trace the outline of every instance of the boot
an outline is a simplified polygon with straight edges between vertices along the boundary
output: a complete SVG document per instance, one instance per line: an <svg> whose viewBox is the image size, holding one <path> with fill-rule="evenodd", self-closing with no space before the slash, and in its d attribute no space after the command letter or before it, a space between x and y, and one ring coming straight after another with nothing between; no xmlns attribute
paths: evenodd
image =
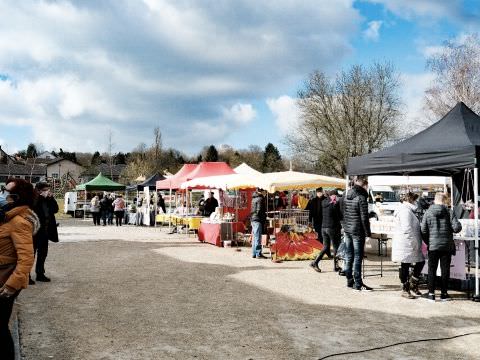
<svg viewBox="0 0 480 360"><path fill-rule="evenodd" d="M405 282L404 284L403 282L403 287L401 296L408 299L415 299L415 296L411 294L410 289L410 284L409 282Z"/></svg>
<svg viewBox="0 0 480 360"><path fill-rule="evenodd" d="M418 296L420 296L423 294L419 291L418 287L419 283L419 279L413 276L411 276L410 279L410 288L412 293Z"/></svg>

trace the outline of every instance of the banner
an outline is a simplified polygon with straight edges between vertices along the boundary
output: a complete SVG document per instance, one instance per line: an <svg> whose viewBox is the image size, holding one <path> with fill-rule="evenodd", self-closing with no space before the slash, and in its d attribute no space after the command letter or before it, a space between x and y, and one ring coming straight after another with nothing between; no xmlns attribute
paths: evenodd
<svg viewBox="0 0 480 360"><path fill-rule="evenodd" d="M465 261L466 257L465 250L465 241L461 240L454 240L456 248L456 255L452 257L450 268L450 278L462 280L466 280L466 276ZM428 274L428 257L425 253L426 253L426 245L424 248L424 252L426 258L426 262L424 267L422 271L423 274ZM437 269L437 276L441 276L440 262Z"/></svg>

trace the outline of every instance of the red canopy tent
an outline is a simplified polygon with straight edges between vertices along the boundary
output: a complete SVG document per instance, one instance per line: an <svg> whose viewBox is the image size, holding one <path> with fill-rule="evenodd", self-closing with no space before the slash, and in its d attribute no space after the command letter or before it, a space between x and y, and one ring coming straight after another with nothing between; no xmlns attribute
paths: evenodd
<svg viewBox="0 0 480 360"><path fill-rule="evenodd" d="M156 190L165 190L170 189L175 190L179 189L182 183L188 180L187 176L196 169L200 165L194 164L184 164L180 170L174 175L166 179L162 180L156 182Z"/></svg>
<svg viewBox="0 0 480 360"><path fill-rule="evenodd" d="M223 175L235 174L235 172L227 163L223 162L203 162L198 164L197 168L188 174L185 181L191 180L196 178Z"/></svg>

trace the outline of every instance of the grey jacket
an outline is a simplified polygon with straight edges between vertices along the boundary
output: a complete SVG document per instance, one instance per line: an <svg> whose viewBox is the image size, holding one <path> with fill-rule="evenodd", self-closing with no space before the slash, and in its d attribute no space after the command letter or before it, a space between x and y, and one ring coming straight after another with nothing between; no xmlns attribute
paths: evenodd
<svg viewBox="0 0 480 360"><path fill-rule="evenodd" d="M453 233L457 233L461 231L462 227L456 216L443 205L437 205L435 204L430 206L428 210L426 211L422 220L421 231L425 242L428 246L429 251L449 251L453 254L455 254L455 244L453 238Z"/></svg>
<svg viewBox="0 0 480 360"><path fill-rule="evenodd" d="M253 195L252 199L251 214L251 221L263 223L267 222L266 221L266 210L264 198L261 194L260 194L256 192Z"/></svg>

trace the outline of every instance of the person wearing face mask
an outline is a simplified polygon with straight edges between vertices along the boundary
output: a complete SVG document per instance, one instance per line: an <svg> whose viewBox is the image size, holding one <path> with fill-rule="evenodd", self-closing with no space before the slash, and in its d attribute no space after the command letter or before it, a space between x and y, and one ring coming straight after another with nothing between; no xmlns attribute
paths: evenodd
<svg viewBox="0 0 480 360"><path fill-rule="evenodd" d="M55 215L59 210L58 205L51 192L48 184L44 183L37 183L35 188L38 196L34 208L34 210L38 217L41 225L40 229L34 238L34 248L36 255L36 264L35 269L37 281L46 282L52 281L45 274L45 263L48 253L48 244L49 240L53 242L58 242L58 238L57 225ZM35 283L30 280L31 285Z"/></svg>
<svg viewBox="0 0 480 360"><path fill-rule="evenodd" d="M39 228L38 220L30 209L33 205L34 199L34 190L31 184L22 179L8 179L5 187L0 193L0 355L0 359L11 360L15 358L14 345L9 328L9 323L15 299L22 289L28 288L29 274L34 262L33 242L32 233Z"/></svg>

